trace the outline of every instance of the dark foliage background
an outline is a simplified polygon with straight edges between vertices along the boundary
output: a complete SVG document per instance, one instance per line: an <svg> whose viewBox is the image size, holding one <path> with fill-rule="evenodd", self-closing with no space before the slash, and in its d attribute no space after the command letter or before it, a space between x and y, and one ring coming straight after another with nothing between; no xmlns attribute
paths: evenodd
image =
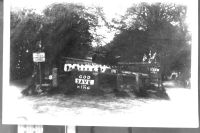
<svg viewBox="0 0 200 133"><path fill-rule="evenodd" d="M107 47L114 56L112 57L120 56L120 61L130 62L141 62L145 54L148 59L152 57L149 55L155 54L155 60L160 63L161 67L161 72L163 76L168 75L173 71L184 73L186 75L190 76L191 48L191 37L188 30L188 27L185 21L186 19L187 7L182 5L159 3L146 4L148 3L142 3L138 4L135 4L128 8L126 14L122 16L120 20L113 19L113 23L116 25L120 32L116 34L113 40Z"/></svg>
<svg viewBox="0 0 200 133"><path fill-rule="evenodd" d="M11 11L11 67L10 71L11 79L21 79L30 76L33 71L32 53L40 50L46 53L46 64L50 69L54 66L59 67L60 59L65 56L79 58L84 58L89 55L93 55L93 61L97 63L112 65L116 65L118 61L131 62L141 62L146 54L148 59L154 54L156 55L154 60L155 60L161 64L161 72L164 78L173 71L181 72L184 78L190 77L191 47L191 39L185 19L186 19L187 7L182 5L159 3L154 3L150 4L146 3L134 4L129 7L126 13L119 19L114 19L110 23L106 18L102 8L100 7L86 7L81 5L65 3L60 4L53 4L47 7L43 12L43 14L36 14L32 9L25 9L18 11ZM106 45L102 46L101 43L106 35L99 35L95 30L103 25L99 25L103 22L110 31L117 31L112 41ZM96 47L91 46L94 41L98 44ZM41 48L38 47L41 42Z"/></svg>
<svg viewBox="0 0 200 133"><path fill-rule="evenodd" d="M43 15L37 14L31 9L25 9L18 11L12 11L11 14L11 61L10 59L11 67L11 72L10 74L12 79L20 79L24 78L28 76L32 73L33 69L32 52L42 51L46 53L46 64L50 67L59 65L59 61L61 57L66 56L80 58L84 58L91 49L91 42L93 41L93 37L89 31L92 28L97 26L98 22L96 15L89 13L87 8L81 5L71 4L53 4L48 7L43 11ZM38 46L41 45L41 48Z"/></svg>

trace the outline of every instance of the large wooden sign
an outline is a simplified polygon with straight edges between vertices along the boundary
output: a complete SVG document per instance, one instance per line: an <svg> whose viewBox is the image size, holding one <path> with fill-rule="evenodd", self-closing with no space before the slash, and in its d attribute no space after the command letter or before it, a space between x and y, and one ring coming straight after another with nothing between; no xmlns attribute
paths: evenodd
<svg viewBox="0 0 200 133"><path fill-rule="evenodd" d="M45 53L43 52L35 52L37 53L33 53L33 62L45 62Z"/></svg>
<svg viewBox="0 0 200 133"><path fill-rule="evenodd" d="M75 78L75 84L77 85L77 89L90 90L91 88L94 84L94 77L90 74L82 73L84 74L78 74Z"/></svg>

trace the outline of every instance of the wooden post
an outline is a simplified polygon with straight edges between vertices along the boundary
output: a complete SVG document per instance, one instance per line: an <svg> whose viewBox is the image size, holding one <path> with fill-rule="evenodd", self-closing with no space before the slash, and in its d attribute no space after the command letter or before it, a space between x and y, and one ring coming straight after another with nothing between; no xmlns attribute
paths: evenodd
<svg viewBox="0 0 200 133"><path fill-rule="evenodd" d="M99 76L100 76L98 72L95 76L95 89L99 89Z"/></svg>
<svg viewBox="0 0 200 133"><path fill-rule="evenodd" d="M149 77L145 77L145 86L149 86L150 84L150 77L148 76Z"/></svg>
<svg viewBox="0 0 200 133"><path fill-rule="evenodd" d="M141 84L140 79L140 74L136 74L136 91L139 92L140 88L140 82Z"/></svg>
<svg viewBox="0 0 200 133"><path fill-rule="evenodd" d="M58 69L57 68L53 68L52 71L52 83L53 87L58 87Z"/></svg>
<svg viewBox="0 0 200 133"><path fill-rule="evenodd" d="M160 72L157 73L158 77L157 75L158 79L157 83L158 81L157 85L158 83L158 88L163 91L163 87L161 74Z"/></svg>
<svg viewBox="0 0 200 133"><path fill-rule="evenodd" d="M117 80L116 83L117 81L116 85L117 83L116 87L117 85L117 90L121 90L122 79L122 75L121 74L117 74Z"/></svg>
<svg viewBox="0 0 200 133"><path fill-rule="evenodd" d="M41 89L42 85L42 73L41 66L41 62L39 62L39 89Z"/></svg>

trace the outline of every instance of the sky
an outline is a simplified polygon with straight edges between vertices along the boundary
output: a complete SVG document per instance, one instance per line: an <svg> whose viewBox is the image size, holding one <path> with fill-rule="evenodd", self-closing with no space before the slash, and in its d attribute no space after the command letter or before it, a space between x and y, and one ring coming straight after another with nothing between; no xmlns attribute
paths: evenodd
<svg viewBox="0 0 200 133"><path fill-rule="evenodd" d="M101 6L103 7L105 12L108 17L112 17L115 13L119 14L123 14L129 6L130 7L133 3L144 2L160 2L157 0L42 0L10 0L11 2L11 6L14 7L23 8L21 7L35 8L39 11L43 10L47 5L54 3L67 2L80 3L85 5L94 6L92 5ZM191 2L187 0L159 0L162 2L172 2L189 5L191 4Z"/></svg>
<svg viewBox="0 0 200 133"><path fill-rule="evenodd" d="M107 0L108 1L104 0L45 0L41 2L41 0L33 0L35 1L29 0L11 0L11 9L16 9L29 8L36 9L34 10L38 13L41 13L44 8L53 3L63 3L61 2L75 3L82 4L86 6L98 6L103 7L105 14L106 17L108 21L111 21L111 19L124 14L128 6L130 6L130 0L127 0L127 2L123 2L123 3L119 1L115 1L115 2ZM105 45L105 44L110 42L113 39L115 32L109 32L107 28L106 27L102 27L97 30L97 32L100 34L106 36L103 40L101 45ZM97 43L93 42L93 46L96 46L96 44Z"/></svg>
<svg viewBox="0 0 200 133"><path fill-rule="evenodd" d="M130 6L131 0L126 0L126 2L123 2L118 0L114 1L108 0L45 0L41 2L41 0L11 0L11 5L12 7L23 8L21 7L35 8L39 11L43 10L47 5L54 3L67 2L80 3L87 6L101 6L103 7L106 14L109 17L113 16L116 13L120 14L124 13L127 7Z"/></svg>

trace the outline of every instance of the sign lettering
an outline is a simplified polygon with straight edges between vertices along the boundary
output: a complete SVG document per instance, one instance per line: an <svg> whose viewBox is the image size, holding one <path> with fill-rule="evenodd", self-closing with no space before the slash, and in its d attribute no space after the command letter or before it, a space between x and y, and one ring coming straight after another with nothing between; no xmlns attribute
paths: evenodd
<svg viewBox="0 0 200 133"><path fill-rule="evenodd" d="M36 62L45 62L45 53L43 52L35 52L37 53L33 53L33 61Z"/></svg>
<svg viewBox="0 0 200 133"><path fill-rule="evenodd" d="M94 80L92 80L80 79L76 78L75 81L76 84L83 84L90 85L94 85Z"/></svg>
<svg viewBox="0 0 200 133"><path fill-rule="evenodd" d="M94 80L90 78L92 77L89 75L80 75L76 78L75 79L75 84L77 84L77 88L80 89L87 90L91 89L91 86L94 85Z"/></svg>

